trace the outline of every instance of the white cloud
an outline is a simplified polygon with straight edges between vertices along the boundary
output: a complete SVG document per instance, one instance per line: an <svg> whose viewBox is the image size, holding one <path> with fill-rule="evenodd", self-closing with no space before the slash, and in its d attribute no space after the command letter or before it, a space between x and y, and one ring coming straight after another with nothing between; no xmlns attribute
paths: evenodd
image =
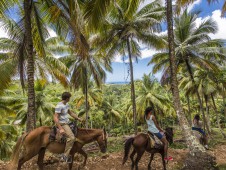
<svg viewBox="0 0 226 170"><path fill-rule="evenodd" d="M202 1L203 0L196 0L195 2L190 5L189 5L187 9L189 10L187 11L191 11L195 6L200 4Z"/></svg>
<svg viewBox="0 0 226 170"><path fill-rule="evenodd" d="M141 4L139 8L139 10L145 6L153 2L155 0L146 0L142 3ZM158 0L161 1L161 4L164 5L164 0Z"/></svg>
<svg viewBox="0 0 226 170"><path fill-rule="evenodd" d="M116 55L113 60L113 62L122 63L123 63L122 57L120 55Z"/></svg>
<svg viewBox="0 0 226 170"><path fill-rule="evenodd" d="M57 35L55 31L48 27L47 29L49 33L50 37L56 37Z"/></svg>
<svg viewBox="0 0 226 170"><path fill-rule="evenodd" d="M5 30L3 30L0 26L0 35L1 39L3 36L4 38L8 37L7 32L6 34Z"/></svg>
<svg viewBox="0 0 226 170"><path fill-rule="evenodd" d="M150 58L151 57L158 52L159 51L157 51L154 49L149 49L147 48L141 51L141 57L142 59L146 58Z"/></svg>
<svg viewBox="0 0 226 170"><path fill-rule="evenodd" d="M143 60L142 59L153 57L152 56L158 52L157 50L150 48L144 47L141 51L141 57L137 59L139 60ZM117 63L129 63L129 61L128 57L125 57L125 61L123 62L123 60L122 56L118 55L116 55L113 61L113 62ZM134 60L133 61L134 63Z"/></svg>
<svg viewBox="0 0 226 170"><path fill-rule="evenodd" d="M221 17L221 10L216 10L212 12L212 16L211 16L213 19L214 20L217 22L218 28L218 32L215 34L210 35L211 38L214 39L226 39L226 32L225 34L226 28L226 18Z"/></svg>
<svg viewBox="0 0 226 170"><path fill-rule="evenodd" d="M216 10L214 11L213 11L211 16L207 16L203 18L201 17L197 18L196 22L197 26L201 24L204 21L210 18L211 18L217 23L218 27L218 32L215 34L210 34L211 39L226 39L225 29L226 27L226 18L221 17L221 10Z"/></svg>

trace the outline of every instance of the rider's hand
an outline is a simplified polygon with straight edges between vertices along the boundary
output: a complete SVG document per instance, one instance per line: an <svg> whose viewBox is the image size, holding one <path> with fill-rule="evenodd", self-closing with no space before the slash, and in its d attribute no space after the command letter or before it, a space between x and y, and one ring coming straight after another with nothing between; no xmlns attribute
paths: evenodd
<svg viewBox="0 0 226 170"><path fill-rule="evenodd" d="M65 130L64 129L60 129L60 133L61 135L65 134Z"/></svg>
<svg viewBox="0 0 226 170"><path fill-rule="evenodd" d="M166 133L164 132L166 131L162 130L159 132Z"/></svg>

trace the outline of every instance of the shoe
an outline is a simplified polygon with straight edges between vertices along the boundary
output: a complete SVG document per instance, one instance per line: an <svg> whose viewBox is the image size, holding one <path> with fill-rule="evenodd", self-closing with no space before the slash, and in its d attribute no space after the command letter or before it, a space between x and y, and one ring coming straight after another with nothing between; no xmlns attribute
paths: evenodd
<svg viewBox="0 0 226 170"><path fill-rule="evenodd" d="M208 145L206 145L204 146L206 150L210 150L209 149Z"/></svg>
<svg viewBox="0 0 226 170"><path fill-rule="evenodd" d="M166 161L172 161L174 159L170 156L163 159Z"/></svg>
<svg viewBox="0 0 226 170"><path fill-rule="evenodd" d="M62 155L62 158L61 159L68 163L72 163L72 157L70 156Z"/></svg>
<svg viewBox="0 0 226 170"><path fill-rule="evenodd" d="M69 155L66 162L68 163L72 163L72 157L70 156Z"/></svg>

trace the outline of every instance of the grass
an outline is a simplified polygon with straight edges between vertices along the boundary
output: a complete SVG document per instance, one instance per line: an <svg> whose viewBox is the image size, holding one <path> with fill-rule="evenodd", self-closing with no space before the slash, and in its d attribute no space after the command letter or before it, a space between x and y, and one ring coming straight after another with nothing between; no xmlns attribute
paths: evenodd
<svg viewBox="0 0 226 170"><path fill-rule="evenodd" d="M124 146L124 141L122 137L109 137L108 140L107 153L104 154L99 151L98 152L90 153L89 152L89 156L93 157L98 156L103 156L107 154L111 154L110 153L122 151Z"/></svg>

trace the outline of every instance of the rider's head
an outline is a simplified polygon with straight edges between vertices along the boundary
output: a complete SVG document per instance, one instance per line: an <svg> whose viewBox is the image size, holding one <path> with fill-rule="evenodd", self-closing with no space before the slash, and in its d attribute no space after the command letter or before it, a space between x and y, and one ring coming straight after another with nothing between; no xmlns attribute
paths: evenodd
<svg viewBox="0 0 226 170"><path fill-rule="evenodd" d="M200 120L200 118L199 114L196 114L194 118L195 119L198 121Z"/></svg>
<svg viewBox="0 0 226 170"><path fill-rule="evenodd" d="M64 92L62 95L62 100L66 101L67 103L70 99L71 95L69 92Z"/></svg>
<svg viewBox="0 0 226 170"><path fill-rule="evenodd" d="M145 120L149 113L150 113L154 110L153 109L152 107L147 107L145 110Z"/></svg>

